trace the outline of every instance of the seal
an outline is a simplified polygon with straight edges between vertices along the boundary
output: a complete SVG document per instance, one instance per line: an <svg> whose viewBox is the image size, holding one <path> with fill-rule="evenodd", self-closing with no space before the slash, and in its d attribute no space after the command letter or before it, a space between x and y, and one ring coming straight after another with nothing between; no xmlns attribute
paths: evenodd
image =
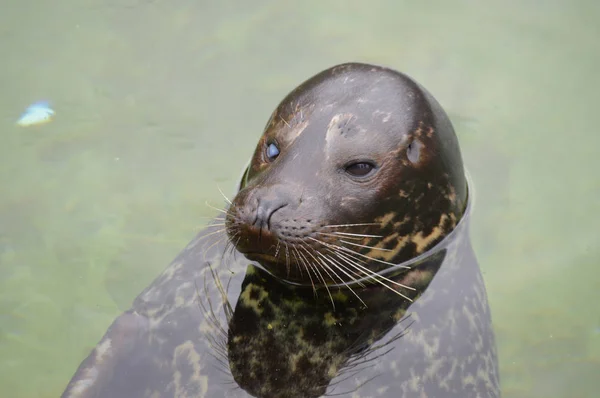
<svg viewBox="0 0 600 398"><path fill-rule="evenodd" d="M312 77L290 92L272 113L233 199L228 201L222 215L200 232L164 271L109 328L97 346L80 365L62 397L314 397L334 395L361 397L500 397L496 347L484 283L467 233L472 200L454 127L440 105L421 85L402 73L377 65L347 63L330 68Z"/></svg>

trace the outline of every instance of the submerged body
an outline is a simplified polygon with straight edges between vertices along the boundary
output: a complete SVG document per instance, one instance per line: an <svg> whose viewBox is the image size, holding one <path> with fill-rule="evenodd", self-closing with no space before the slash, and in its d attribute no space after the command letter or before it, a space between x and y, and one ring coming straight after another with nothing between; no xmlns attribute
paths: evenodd
<svg viewBox="0 0 600 398"><path fill-rule="evenodd" d="M273 113L235 196L223 217L201 232L172 263L113 324L70 382L62 397L315 397L331 395L366 397L499 397L496 350L484 284L468 238L468 190L458 143L449 120L435 100L410 78L388 69L364 64L345 64L331 68L306 81L287 96Z"/></svg>

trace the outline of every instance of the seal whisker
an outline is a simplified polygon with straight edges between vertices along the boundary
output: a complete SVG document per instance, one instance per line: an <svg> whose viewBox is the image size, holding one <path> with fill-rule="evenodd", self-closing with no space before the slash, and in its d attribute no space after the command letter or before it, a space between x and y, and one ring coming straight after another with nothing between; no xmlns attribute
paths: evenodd
<svg viewBox="0 0 600 398"><path fill-rule="evenodd" d="M351 236L358 237L377 238L381 238L384 236L378 235L362 234L350 233L333 231L332 234L336 235ZM320 235L320 232L316 232L319 233Z"/></svg>
<svg viewBox="0 0 600 398"><path fill-rule="evenodd" d="M191 242L191 243L187 246L192 247L197 245L209 237L214 235L217 234L223 233L225 231L225 227L221 229L216 231L213 231L196 239L196 240ZM222 243L222 239L225 238L226 240L226 237L224 237L219 239Z"/></svg>
<svg viewBox="0 0 600 398"><path fill-rule="evenodd" d="M364 381L358 384L355 388L338 393L333 394L329 394L326 396L347 396L352 393L357 391L362 387L375 379L381 375L377 374L375 375L370 377ZM357 373L364 369L360 369L355 372Z"/></svg>
<svg viewBox="0 0 600 398"><path fill-rule="evenodd" d="M224 226L226 225L224 222L222 223L209 224L204 227L208 228L218 226Z"/></svg>
<svg viewBox="0 0 600 398"><path fill-rule="evenodd" d="M326 260L332 263L332 266L336 267L347 276L352 279L352 276L347 273L344 266L333 259L329 258L316 250L315 253L324 259L318 259L306 248L302 247L313 259L328 269L330 269L340 281L343 284L351 291L366 308L367 306L366 304L350 286L336 273L334 269L330 268L324 261ZM358 282L358 286L364 287L364 283L363 285L362 282ZM332 280L334 279L329 275Z"/></svg>
<svg viewBox="0 0 600 398"><path fill-rule="evenodd" d="M289 253L289 249L287 243L284 243L285 248L286 260L286 268L288 275L290 274L290 270Z"/></svg>
<svg viewBox="0 0 600 398"><path fill-rule="evenodd" d="M225 219L226 218L218 216L220 217L199 217L201 218L205 218L209 219L214 223L211 223L199 225L192 227L192 231L196 232L202 229L211 227L214 225L224 226L225 225ZM220 223L215 223L217 221Z"/></svg>
<svg viewBox="0 0 600 398"><path fill-rule="evenodd" d="M233 314L233 309L230 304L227 297L227 292L225 288L223 286L220 279L215 271L209 262L207 265L212 275L218 290L221 296L224 306L224 308L230 313L228 314Z"/></svg>
<svg viewBox="0 0 600 398"><path fill-rule="evenodd" d="M232 205L232 203L230 199L224 194L218 185L217 183L217 187L220 193L227 202L231 205Z"/></svg>
<svg viewBox="0 0 600 398"><path fill-rule="evenodd" d="M372 346L368 350L360 351L360 347L353 348L355 352L358 351L358 354L352 354L350 346L346 351L351 357L345 365L343 372L344 374L348 370L352 370L349 373L355 374L373 366L371 363L387 355L387 354L395 349L395 347L391 347L381 353L382 349L391 345L399 339L406 335L408 333L408 329L414 321L412 322L386 342ZM381 333L374 339L377 339L383 337ZM412 315L408 314L405 320L407 319ZM370 355L375 353L377 354L369 358Z"/></svg>
<svg viewBox="0 0 600 398"><path fill-rule="evenodd" d="M239 235L237 240L236 241L236 242L231 249L231 250L233 253L237 253L236 248L241 238L241 234L240 235L239 233L235 235Z"/></svg>
<svg viewBox="0 0 600 398"><path fill-rule="evenodd" d="M329 385L333 386L341 384L345 381L352 378L359 373L363 372L367 369L372 367L376 364L369 364L369 362L373 362L393 350L392 348L371 358L365 360L364 358L382 348L380 344L376 349L372 347L359 353L358 355L353 355L350 351L346 351L351 357L344 365L344 369L339 374L339 376L345 375L335 382ZM357 388L373 380L377 375L362 382ZM336 394L328 394L328 396L341 395L347 395L344 393L340 393ZM354 350L360 351L358 348Z"/></svg>
<svg viewBox="0 0 600 398"><path fill-rule="evenodd" d="M308 253L307 249L306 249L302 243L300 243L296 248L297 251L299 256L301 256L304 260L305 264L308 264L309 267L312 267L312 265L307 257L300 252L300 250L304 250L303 251Z"/></svg>
<svg viewBox="0 0 600 398"><path fill-rule="evenodd" d="M231 231L226 234L227 240L224 248L222 252L221 259L220 261L222 262L226 254L230 256L233 254L234 258L236 253L236 246L240 239L241 239L241 235L240 231L236 229L237 230ZM228 262L227 267L230 272L232 271ZM237 237L236 243L233 243L233 240Z"/></svg>
<svg viewBox="0 0 600 398"><path fill-rule="evenodd" d="M340 253L338 249L332 248L328 248L329 251L337 257L351 269L353 274L359 278L363 278L365 277L369 278L373 278L373 275L366 272L362 270L359 266L361 262L366 263L362 259L353 258L352 256L345 253ZM379 275L376 272L375 275ZM358 281L357 283L362 283Z"/></svg>
<svg viewBox="0 0 600 398"><path fill-rule="evenodd" d="M339 238L339 235L332 233L318 232L319 235L329 236L337 238ZM346 239L352 239L360 241L363 241L363 238L357 237L346 237Z"/></svg>
<svg viewBox="0 0 600 398"><path fill-rule="evenodd" d="M224 250L223 249L221 256L220 261L222 264L226 254L230 256L231 256L232 253L236 253L233 251L235 250L235 246L231 240L240 234L237 231L232 237L228 237ZM229 263L227 265L228 270L231 272L231 269ZM240 237L238 237L239 241Z"/></svg>
<svg viewBox="0 0 600 398"><path fill-rule="evenodd" d="M308 267L313 270L318 281L319 282L326 286L328 293L329 291L326 281L318 268L313 264L311 264L307 259L307 267ZM331 298L331 294L329 292L329 294ZM300 255L299 251L298 254Z"/></svg>
<svg viewBox="0 0 600 398"><path fill-rule="evenodd" d="M365 308L369 307L366 304L354 290L351 286L349 286L332 268L332 271L337 277L344 286L363 304ZM325 259L330 261L333 259L328 258L324 255L322 253L316 252L321 258L322 256L322 258L320 262L324 267L331 269L330 266L325 263ZM349 277L351 276L338 266L338 269Z"/></svg>
<svg viewBox="0 0 600 398"><path fill-rule="evenodd" d="M333 310L335 311L335 303L328 285L326 281L321 273L321 270L316 266L311 267L313 268L318 275L318 277L322 283L326 290L331 301ZM324 267L323 271L327 272L325 268Z"/></svg>
<svg viewBox="0 0 600 398"><path fill-rule="evenodd" d="M317 259L308 249L304 248L305 251L313 258L315 262L324 266L325 267L324 269L331 280L335 280L332 275L328 271L328 270L332 272L337 278L338 279L342 280L339 275L335 272L335 270L325 263L320 259ZM327 284L326 281L323 281L324 284ZM321 253L315 252L319 255Z"/></svg>
<svg viewBox="0 0 600 398"><path fill-rule="evenodd" d="M398 286L410 290L415 290L414 288L407 286L403 285L377 273L372 271L367 268L357 263L346 262L350 265L364 272L365 275L381 285L386 288L409 301L412 302L413 300L387 284L382 281L384 281ZM341 258L340 253L332 251L334 255L336 255Z"/></svg>
<svg viewBox="0 0 600 398"><path fill-rule="evenodd" d="M317 289L311 275L310 274L311 269L312 271L312 267L309 261L307 259L305 263L303 263L303 264L309 279L310 279L310 284L313 290L314 297L317 297ZM302 248L304 247L300 246L301 249L304 249ZM300 252L297 253L300 254ZM304 257L305 259L307 258L305 257ZM315 275L316 277L316 272Z"/></svg>
<svg viewBox="0 0 600 398"><path fill-rule="evenodd" d="M225 247L223 250L223 254L227 252L230 256L234 252L235 248L235 244L233 243L233 239L240 234L236 231L230 238L228 235L227 243L225 243ZM224 257L222 254L221 256L221 260L222 262ZM240 239L240 237L237 238Z"/></svg>
<svg viewBox="0 0 600 398"><path fill-rule="evenodd" d="M212 222L218 221L219 222L225 222L225 217L220 214L217 216L198 216L197 218L199 219L208 220L208 224L204 224L200 225L194 227L194 229L198 230L214 224Z"/></svg>
<svg viewBox="0 0 600 398"><path fill-rule="evenodd" d="M380 248L372 246L364 245L346 241L340 239L339 241L343 243L344 243L355 246L366 248L374 250L377 250L390 252L394 251L390 249Z"/></svg>
<svg viewBox="0 0 600 398"><path fill-rule="evenodd" d="M206 259L206 254L209 253L210 249L214 248L213 247L218 245L222 243L224 239L228 239L224 236L218 239L209 246L207 248L203 253L203 261L207 260Z"/></svg>
<svg viewBox="0 0 600 398"><path fill-rule="evenodd" d="M241 238L241 234L238 232L232 237L238 236L237 240L236 241L234 245L231 240L229 243L230 243L229 251L229 255L233 254L234 258L236 258L237 251L236 248ZM232 272L231 270L228 264L228 269ZM227 252L227 250L224 250L224 252Z"/></svg>
<svg viewBox="0 0 600 398"><path fill-rule="evenodd" d="M200 298L198 283L194 280L196 291L196 299L201 310L207 315L207 319L217 330L218 338L215 334L207 332L205 334L210 345L214 351L209 353L217 363L213 365L216 369L231 378L231 372L227 358L227 349L225 340L227 335L227 332L218 319L209 297L207 282L207 275L205 272L204 277L204 287L205 295L208 299L209 310ZM227 318L230 319L228 315L228 309L231 315L233 311L230 306L224 291L220 292L224 301L224 310ZM216 285L222 287L220 280L209 265Z"/></svg>
<svg viewBox="0 0 600 398"><path fill-rule="evenodd" d="M370 260L374 261L387 265L395 267L410 269L410 267L399 264L396 264L386 261L373 257L368 256L346 247L333 244L329 243L332 245L346 252L352 253L353 255L357 255L367 259Z"/></svg>
<svg viewBox="0 0 600 398"><path fill-rule="evenodd" d="M208 299L209 308L208 310L202 300L200 300L201 294L200 296L198 285L194 279L194 283L196 288L196 298L201 309L205 313L209 315L207 318L212 325L218 329L220 333L225 333L225 329L222 326L218 320L216 315L212 307L212 304L209 297L207 284L206 281L206 273L204 276L204 289L205 295ZM209 333L206 334L210 335Z"/></svg>
<svg viewBox="0 0 600 398"><path fill-rule="evenodd" d="M241 390L241 389L238 384L234 381L226 384L231 384L232 386L225 395L226 396L231 396L231 395L234 391L238 391Z"/></svg>
<svg viewBox="0 0 600 398"><path fill-rule="evenodd" d="M213 349L217 353L214 353L209 351L209 355L218 363L213 364L213 367L227 377L231 377L231 371L228 365L228 361L220 357L223 356L227 359L226 353L226 349L219 346L214 346L221 343L211 341L211 337L208 336L209 344Z"/></svg>
<svg viewBox="0 0 600 398"><path fill-rule="evenodd" d="M217 211L224 213L224 214L229 215L229 212L223 209L215 207L209 204L208 201L205 201L205 205Z"/></svg>
<svg viewBox="0 0 600 398"><path fill-rule="evenodd" d="M356 257L352 257L351 254L348 254L349 257L350 258L345 261L356 261L366 265L368 265L368 263L367 261L362 259L363 258ZM359 273L353 269L349 269L350 273L351 272L359 278L361 278L364 276L360 273ZM342 262L340 265L345 267ZM347 257L345 256L347 255L343 254L344 257ZM358 282L359 286L361 282ZM364 285L360 285L363 287L364 287Z"/></svg>
<svg viewBox="0 0 600 398"><path fill-rule="evenodd" d="M207 340L209 341L209 345L212 347L215 352L210 352L209 350L209 355L217 361L217 363L213 365L216 369L220 371L226 375L230 376L230 370L227 358L227 351L226 344L223 340L223 336L219 337L216 337L209 333L206 333Z"/></svg>
<svg viewBox="0 0 600 398"><path fill-rule="evenodd" d="M215 231L211 231L211 232L198 238L198 242L199 242L213 235L226 231L226 228L224 227L220 229Z"/></svg>
<svg viewBox="0 0 600 398"><path fill-rule="evenodd" d="M331 262L342 272L348 277L352 280L355 280L357 277L361 279L362 275L356 271L356 270L345 265L336 260L323 255L324 258ZM359 281L356 283L361 287L365 287L364 283L363 283ZM350 275L351 272L354 275Z"/></svg>
<svg viewBox="0 0 600 398"><path fill-rule="evenodd" d="M346 256L339 252L339 249L345 249L342 247L338 246L319 241L313 238L311 238L325 246L335 255L341 259L343 259L348 265L353 267L358 270L362 271L365 276L370 278L395 293L408 300L412 302L410 298L400 292L383 282L384 281L403 288L410 290L416 290L416 289L399 283L394 281L371 270L366 267L361 265L356 262L350 262ZM358 254L353 252L351 253Z"/></svg>
<svg viewBox="0 0 600 398"><path fill-rule="evenodd" d="M380 225L380 223L352 223L348 224L344 224L330 225L325 225L321 227L323 228L340 228L344 227L363 226L369 226Z"/></svg>
<svg viewBox="0 0 600 398"><path fill-rule="evenodd" d="M314 297L317 297L317 294L316 287L313 280L311 275L311 271L312 267L308 261L307 261L304 266L305 266L309 279L310 280L314 295ZM300 248L305 250L306 252L306 249L301 246L300 247Z"/></svg>
<svg viewBox="0 0 600 398"><path fill-rule="evenodd" d="M321 272L317 266L316 266L311 267L315 270L322 282L328 294L332 304L333 309L335 310L335 303L328 285ZM325 268L322 270L325 271L331 279L331 276Z"/></svg>
<svg viewBox="0 0 600 398"><path fill-rule="evenodd" d="M373 277L379 277L392 283L403 288L410 290L415 290L414 288L404 285L389 279L369 269L369 268L359 264L358 262L348 263L361 270L366 276ZM346 257L345 253L342 253L334 249L330 248L330 250L333 250L338 257ZM356 260L355 259L351 257L352 260ZM359 253L354 253L357 254ZM410 267L405 267L408 268Z"/></svg>
<svg viewBox="0 0 600 398"><path fill-rule="evenodd" d="M296 252L297 258L299 262L300 260L301 265L302 265L307 269L305 264L302 263L301 258L298 258L300 255L300 254L295 246L292 246L292 249ZM303 279L303 275L302 268L301 266L298 266L298 269L300 273L300 278ZM277 247L279 247L279 241L277 244Z"/></svg>
<svg viewBox="0 0 600 398"><path fill-rule="evenodd" d="M275 251L274 257L277 258L279 252L280 246L280 242L278 239Z"/></svg>
<svg viewBox="0 0 600 398"><path fill-rule="evenodd" d="M352 269L349 269L341 263L338 262L338 261L328 257L324 256L322 256L326 259L331 262L334 262L336 267L352 280L356 277L361 277L361 274L358 273ZM359 287L364 287L365 285L361 283L363 282L358 282ZM354 274L354 277L348 273L343 271L345 270ZM314 250L316 254L322 254L315 250Z"/></svg>
<svg viewBox="0 0 600 398"><path fill-rule="evenodd" d="M343 246L336 245L331 243L327 243L323 242L311 237L308 238L311 239L315 241L325 245L329 245L341 250L348 252L354 255L360 256L370 260L395 267L405 268L409 269L411 267L400 265L402 264L396 264L379 259L372 257L366 255L355 251Z"/></svg>
<svg viewBox="0 0 600 398"><path fill-rule="evenodd" d="M301 267L299 266L300 260L297 256L295 251L295 247L292 244L290 252L292 259L295 263L296 264L298 269L301 270ZM289 277L291 270L291 266L288 270L288 277Z"/></svg>

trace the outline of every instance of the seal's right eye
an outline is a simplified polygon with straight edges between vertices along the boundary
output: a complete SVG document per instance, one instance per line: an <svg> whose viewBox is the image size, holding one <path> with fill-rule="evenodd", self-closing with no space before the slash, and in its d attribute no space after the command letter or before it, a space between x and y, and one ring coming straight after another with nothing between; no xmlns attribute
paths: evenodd
<svg viewBox="0 0 600 398"><path fill-rule="evenodd" d="M280 152L278 146L274 143L272 142L267 144L266 151L266 157L268 161L272 161L276 159L278 156Z"/></svg>
<svg viewBox="0 0 600 398"><path fill-rule="evenodd" d="M364 177L368 175L375 169L375 165L369 162L356 162L346 166L345 171L349 174L355 177Z"/></svg>

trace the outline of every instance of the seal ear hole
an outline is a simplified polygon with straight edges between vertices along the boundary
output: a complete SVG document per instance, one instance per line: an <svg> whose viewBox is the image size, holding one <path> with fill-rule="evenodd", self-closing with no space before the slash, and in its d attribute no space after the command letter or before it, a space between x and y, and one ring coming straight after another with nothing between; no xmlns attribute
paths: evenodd
<svg viewBox="0 0 600 398"><path fill-rule="evenodd" d="M354 177L365 177L373 172L376 167L373 163L369 162L358 162L347 165L345 168L345 172L349 174Z"/></svg>
<svg viewBox="0 0 600 398"><path fill-rule="evenodd" d="M417 163L419 160L420 156L420 152L422 145L419 141L415 140L408 145L406 154L408 159L411 163Z"/></svg>

